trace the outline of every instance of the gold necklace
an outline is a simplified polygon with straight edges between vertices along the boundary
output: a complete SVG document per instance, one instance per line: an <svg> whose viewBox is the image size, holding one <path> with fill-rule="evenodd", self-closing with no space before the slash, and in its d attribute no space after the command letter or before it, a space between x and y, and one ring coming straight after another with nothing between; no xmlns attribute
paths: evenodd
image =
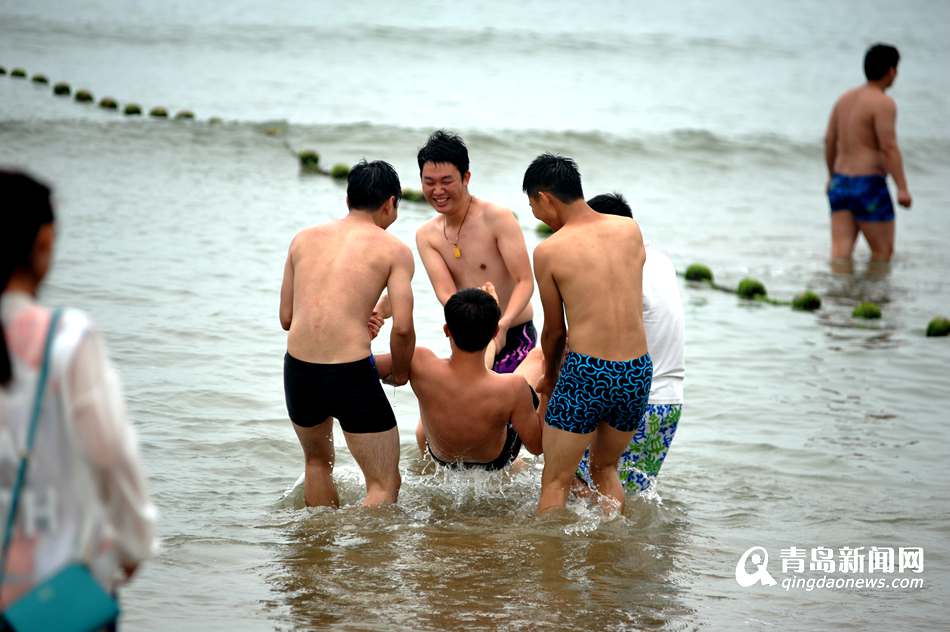
<svg viewBox="0 0 950 632"><path fill-rule="evenodd" d="M469 202L462 220L459 227L456 239L454 242L447 237L446 230L447 219L445 216L444 219L442 229L444 239L452 244L454 248L453 253L455 258L460 259L462 254L459 245L462 229L463 227L472 203L473 196L470 195Z"/></svg>

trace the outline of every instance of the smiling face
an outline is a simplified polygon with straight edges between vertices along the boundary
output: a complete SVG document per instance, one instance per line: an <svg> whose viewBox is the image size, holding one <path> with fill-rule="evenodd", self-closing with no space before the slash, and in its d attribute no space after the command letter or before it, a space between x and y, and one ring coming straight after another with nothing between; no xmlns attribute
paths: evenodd
<svg viewBox="0 0 950 632"><path fill-rule="evenodd" d="M452 215L465 211L465 204L467 204L467 186L470 179L471 173L460 174L458 168L449 163L440 163L426 162L423 166L421 176L422 191L428 203L438 212L442 214Z"/></svg>

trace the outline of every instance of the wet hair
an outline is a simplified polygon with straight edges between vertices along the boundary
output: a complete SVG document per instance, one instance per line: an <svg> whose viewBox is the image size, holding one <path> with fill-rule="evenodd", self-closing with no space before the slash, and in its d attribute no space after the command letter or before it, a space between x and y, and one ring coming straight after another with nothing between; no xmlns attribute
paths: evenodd
<svg viewBox="0 0 950 632"><path fill-rule="evenodd" d="M529 166L525 173L523 181L523 191L532 198L542 191L549 193L565 204L584 198L579 170L574 160L567 157L546 153L537 157Z"/></svg>
<svg viewBox="0 0 950 632"><path fill-rule="evenodd" d="M866 78L870 81L881 80L891 68L896 68L900 60L900 56L897 48L886 44L878 43L870 47L867 51L864 60L864 71Z"/></svg>
<svg viewBox="0 0 950 632"><path fill-rule="evenodd" d="M377 210L391 197L395 197L397 202L401 197L401 184L397 173L390 163L380 160L369 162L362 160L351 169L348 176L347 193L348 208L373 212Z"/></svg>
<svg viewBox="0 0 950 632"><path fill-rule="evenodd" d="M420 174L421 175L425 162L431 162L435 164L446 163L454 165L463 177L469 170L469 157L467 147L460 136L444 130L437 130L430 135L425 145L418 151L417 158Z"/></svg>
<svg viewBox="0 0 950 632"><path fill-rule="evenodd" d="M14 273L18 270L30 267L34 247L40 228L54 221L50 189L24 173L0 170L0 199L4 208L0 219L0 292L4 291ZM0 386L6 386L12 379L12 364L2 324L0 320Z"/></svg>
<svg viewBox="0 0 950 632"><path fill-rule="evenodd" d="M629 218L633 217L631 208L623 196L619 193L615 192L610 194L602 194L594 197L587 201L588 206L597 212L603 214L620 216Z"/></svg>
<svg viewBox="0 0 950 632"><path fill-rule="evenodd" d="M495 335L501 315L500 307L495 299L482 289L470 288L458 291L447 301L444 307L445 320L456 346L465 351L472 352L483 351Z"/></svg>

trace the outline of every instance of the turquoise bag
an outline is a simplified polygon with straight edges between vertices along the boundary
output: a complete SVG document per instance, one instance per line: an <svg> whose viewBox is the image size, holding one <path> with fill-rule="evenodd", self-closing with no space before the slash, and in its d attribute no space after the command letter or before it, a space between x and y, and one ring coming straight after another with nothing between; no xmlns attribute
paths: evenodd
<svg viewBox="0 0 950 632"><path fill-rule="evenodd" d="M5 625L17 632L59 631L64 632L94 631L110 624L118 619L119 611L117 603L102 587L83 563L75 561L35 586L0 613L0 629ZM27 437L25 453L21 459L12 493L0 557L0 586L5 573L8 552L12 539L20 495L25 479L29 456L32 450L49 370L49 360L53 337L61 314L57 309L52 316L44 347L43 359Z"/></svg>

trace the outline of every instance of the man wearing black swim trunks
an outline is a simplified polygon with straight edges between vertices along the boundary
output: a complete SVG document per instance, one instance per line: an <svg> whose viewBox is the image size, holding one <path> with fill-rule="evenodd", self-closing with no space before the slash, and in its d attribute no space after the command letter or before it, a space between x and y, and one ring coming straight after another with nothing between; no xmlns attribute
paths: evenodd
<svg viewBox="0 0 950 632"><path fill-rule="evenodd" d="M884 93L896 80L899 54L895 47L877 43L866 52L864 67L867 82L844 93L835 104L828 125L825 140L825 154L829 177L827 191L831 213L832 241L832 263L839 269L849 270L853 249L859 232L864 234L870 248L872 262L885 264L890 261L894 250L895 218L885 175L891 175L897 188L897 201L903 207L910 208L912 200L904 173L901 153L896 140L896 103Z"/></svg>
<svg viewBox="0 0 950 632"><path fill-rule="evenodd" d="M481 289L465 289L454 294L445 304L445 333L450 341L452 352L448 359L439 358L429 349L417 347L411 362L409 381L419 403L421 421L417 429L417 439L421 451L443 466L492 470L504 469L516 459L523 444L533 455L541 453L541 429L532 389L521 375L500 374L490 370L486 362L486 351L490 352L501 314L496 299ZM379 355L376 360L380 375L386 379L391 363L389 355Z"/></svg>
<svg viewBox="0 0 950 632"><path fill-rule="evenodd" d="M338 506L339 501L332 477L334 454L332 437L333 417L339 420L349 450L365 476L367 492L362 504L369 506L396 502L401 480L398 469L399 440L395 417L381 387L370 350L371 336L367 324L384 288L388 291L393 313L390 368L393 384L406 383L415 341L412 316L413 301L410 283L415 268L410 248L384 230L396 220L401 188L397 173L387 162L361 162L350 171L347 189L348 215L340 220L302 230L291 243L284 270L280 304L280 325L289 332L284 363L284 384L287 409L305 456L305 499L307 505Z"/></svg>

